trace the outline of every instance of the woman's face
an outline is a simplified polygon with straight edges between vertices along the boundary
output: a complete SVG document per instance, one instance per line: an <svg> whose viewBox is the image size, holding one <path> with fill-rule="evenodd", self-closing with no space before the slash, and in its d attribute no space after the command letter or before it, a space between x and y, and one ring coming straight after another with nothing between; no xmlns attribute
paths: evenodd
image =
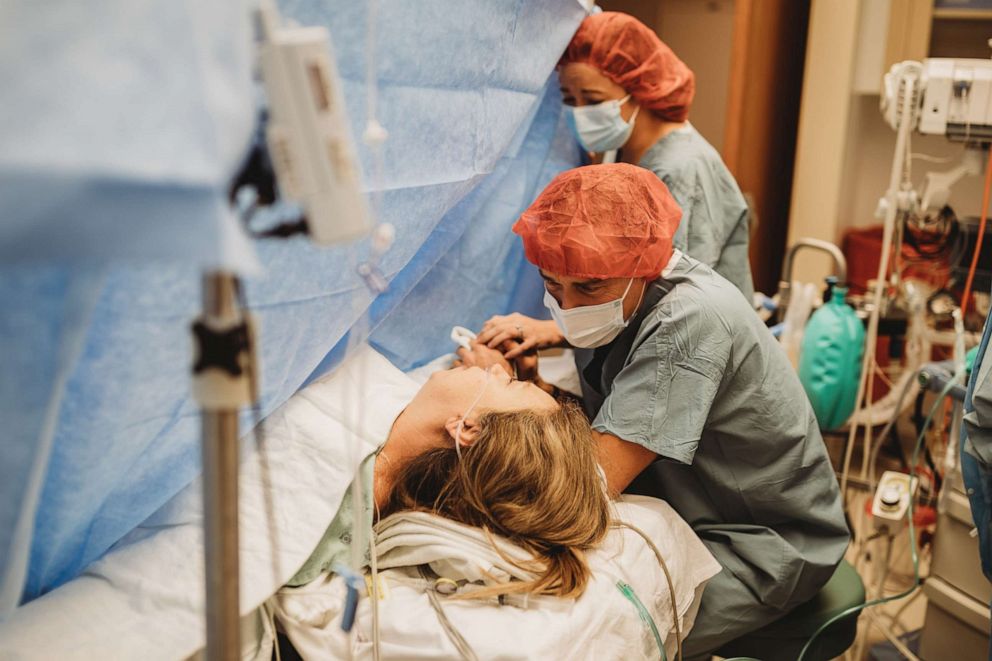
<svg viewBox="0 0 992 661"><path fill-rule="evenodd" d="M593 105L607 101L621 99L627 96L627 92L592 66L581 63L569 63L559 69L559 81L564 104L569 106L580 107L587 105ZM621 116L628 122L636 104L632 103L626 103L621 108Z"/></svg>
<svg viewBox="0 0 992 661"><path fill-rule="evenodd" d="M526 410L555 410L558 406L555 399L532 383L514 380L501 368L495 366L487 371L478 367L459 367L434 373L417 395L429 399L433 404L450 408L449 414L456 416L465 415L475 401L473 413L477 415L486 411L499 412Z"/></svg>

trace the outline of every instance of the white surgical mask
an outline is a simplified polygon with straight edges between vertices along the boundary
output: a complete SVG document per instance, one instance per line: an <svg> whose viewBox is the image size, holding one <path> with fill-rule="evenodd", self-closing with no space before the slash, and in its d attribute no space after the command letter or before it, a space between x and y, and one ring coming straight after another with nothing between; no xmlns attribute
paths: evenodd
<svg viewBox="0 0 992 661"><path fill-rule="evenodd" d="M587 151L598 153L619 149L625 144L631 135L639 108L635 108L634 112L629 122L623 120L620 109L631 97L628 95L622 99L607 101L592 105L568 108L568 119L579 141Z"/></svg>
<svg viewBox="0 0 992 661"><path fill-rule="evenodd" d="M633 283L632 278L623 295L619 298L602 304L578 307L567 310L562 309L555 298L546 290L544 302L565 338L575 348L593 348L605 345L614 340L628 325L623 313L623 302Z"/></svg>

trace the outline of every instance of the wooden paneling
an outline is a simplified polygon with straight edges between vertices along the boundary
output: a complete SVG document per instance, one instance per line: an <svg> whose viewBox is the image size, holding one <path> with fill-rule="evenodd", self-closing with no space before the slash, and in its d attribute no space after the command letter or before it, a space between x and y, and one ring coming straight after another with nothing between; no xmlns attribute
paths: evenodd
<svg viewBox="0 0 992 661"><path fill-rule="evenodd" d="M801 106L797 138L792 200L789 213L788 234L790 242L806 236L838 243L842 233L838 224L845 206L846 161L852 102L855 97L852 93L860 12L859 0L812 0L806 48ZM805 282L821 283L823 278L834 271L829 257L809 253L795 267L794 277Z"/></svg>
<svg viewBox="0 0 992 661"><path fill-rule="evenodd" d="M691 117L698 130L718 148L753 207L757 221L752 230L751 262L757 288L772 294L776 289L786 242L810 0L602 0L598 3L606 10L628 12L654 28L686 62L700 73L697 77L697 94Z"/></svg>
<svg viewBox="0 0 992 661"><path fill-rule="evenodd" d="M735 0L602 0L598 3L605 11L621 11L634 16L653 29L696 74L696 92L690 115L690 119L699 132L721 152L723 147L731 55L731 44L734 27Z"/></svg>
<svg viewBox="0 0 992 661"><path fill-rule="evenodd" d="M691 122L717 150L723 152L726 124L725 120L732 58L731 53L734 29L736 3L732 0L665 0L660 3L659 22L656 28L661 37L693 70L696 76L696 92L690 115Z"/></svg>
<svg viewBox="0 0 992 661"><path fill-rule="evenodd" d="M928 45L930 41L930 34L934 0L895 0L890 6L885 65L886 72L891 65L904 60L921 60L927 57Z"/></svg>
<svg viewBox="0 0 992 661"><path fill-rule="evenodd" d="M963 20L959 19L935 19L929 41L929 57L971 58L986 59L992 54L988 41L992 36L992 17Z"/></svg>
<svg viewBox="0 0 992 661"><path fill-rule="evenodd" d="M658 24L659 13L662 0L603 0L596 3L605 11L614 11L627 13L637 18L646 25L655 28Z"/></svg>
<svg viewBox="0 0 992 661"><path fill-rule="evenodd" d="M769 293L776 291L789 227L789 214L807 31L810 7L809 0L737 0L723 156L728 166L752 204L757 222L752 229L751 248L751 263L757 289Z"/></svg>

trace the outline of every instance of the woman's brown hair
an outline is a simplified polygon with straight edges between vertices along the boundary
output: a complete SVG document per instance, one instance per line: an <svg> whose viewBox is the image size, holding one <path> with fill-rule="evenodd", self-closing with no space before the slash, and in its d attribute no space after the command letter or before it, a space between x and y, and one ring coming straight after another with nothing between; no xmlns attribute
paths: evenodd
<svg viewBox="0 0 992 661"><path fill-rule="evenodd" d="M576 406L567 403L554 412L488 412L479 417L479 434L474 445L462 448L460 458L453 447L432 450L414 459L403 468L392 493L388 511L411 510L425 511L502 536L532 554L534 561L521 568L537 575L533 581L516 581L471 593L475 597L514 593L530 593L572 598L582 595L590 576L584 553L603 539L610 525L610 510L603 484L598 472L595 449L588 421Z"/></svg>

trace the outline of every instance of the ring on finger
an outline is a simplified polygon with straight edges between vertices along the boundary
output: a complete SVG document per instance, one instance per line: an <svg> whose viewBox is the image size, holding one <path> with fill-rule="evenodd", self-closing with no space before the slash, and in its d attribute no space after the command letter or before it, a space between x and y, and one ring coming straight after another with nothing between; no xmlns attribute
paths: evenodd
<svg viewBox="0 0 992 661"><path fill-rule="evenodd" d="M517 332L517 335L520 340L524 340L524 328L521 324L517 324L516 323L515 328Z"/></svg>

